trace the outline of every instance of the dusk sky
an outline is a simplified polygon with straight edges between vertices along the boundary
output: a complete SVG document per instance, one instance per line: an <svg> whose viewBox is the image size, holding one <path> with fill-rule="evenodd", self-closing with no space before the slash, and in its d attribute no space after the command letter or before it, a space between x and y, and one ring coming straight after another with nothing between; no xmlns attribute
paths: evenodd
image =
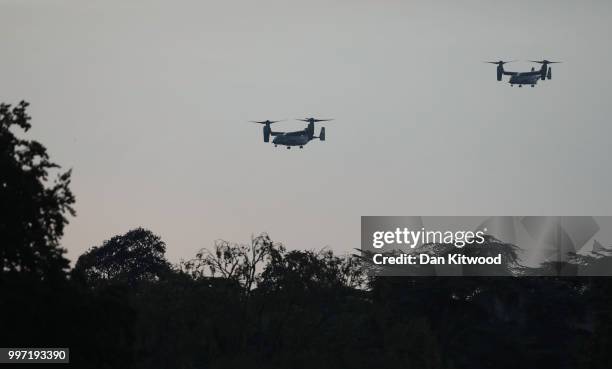
<svg viewBox="0 0 612 369"><path fill-rule="evenodd" d="M361 215L612 215L610 157L612 79L608 66L612 60L612 2L606 1L383 1L107 1L103 2L0 0L0 101L14 104L23 99L30 102L33 128L26 137L42 141L55 162L72 169L77 216L71 219L62 243L72 261L89 248L139 225L150 229L167 242L170 261L193 257L199 248L212 246L215 238L246 243L252 234L267 232L290 249L318 249L327 246L341 254L359 247ZM288 150L263 143L261 128L248 120L290 119L273 127L279 130L301 129L305 125L292 119L312 116L336 119L326 124L326 142L313 141L302 149ZM564 61L553 66L552 80L520 88L496 81L495 66L482 63L486 60L519 60L506 66L508 70L528 70L541 58Z"/></svg>

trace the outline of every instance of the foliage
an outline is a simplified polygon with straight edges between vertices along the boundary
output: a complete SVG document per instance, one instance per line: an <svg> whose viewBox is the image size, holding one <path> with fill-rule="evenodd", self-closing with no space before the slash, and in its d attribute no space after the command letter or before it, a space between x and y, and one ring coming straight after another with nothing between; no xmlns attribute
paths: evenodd
<svg viewBox="0 0 612 369"><path fill-rule="evenodd" d="M76 200L70 189L71 171L59 172L51 182L50 176L59 166L51 161L45 147L37 141L20 139L14 133L20 130L26 132L31 128L30 117L26 111L29 104L23 101L13 108L7 104L0 104L0 232L2 238L0 250L0 280L5 274L19 273L38 279L48 279L61 278L70 264L64 257L65 250L60 247L60 240L68 221L66 217L75 214L72 206Z"/></svg>
<svg viewBox="0 0 612 369"><path fill-rule="evenodd" d="M194 259L181 262L180 267L182 271L197 279L208 276L214 277L218 275L223 278L239 282L247 292L251 290L259 280L261 276L261 269L262 265L273 259L277 258L285 252L284 245L278 243L274 243L265 232L255 237L251 237L251 244L239 244L221 240L217 240L212 251L205 248L200 250Z"/></svg>
<svg viewBox="0 0 612 369"><path fill-rule="evenodd" d="M266 236L250 245L274 245L274 251L259 259L246 258L224 264L223 271L215 276L188 272L184 269L161 268L165 274L150 273L152 265L168 265L163 258L163 241L146 230L138 229L113 238L79 258L71 283L51 289L36 285L24 286L14 283L2 295L8 298L1 301L3 334L25 344L63 342L71 347L71 359L80 368L231 368L263 367L272 368L378 368L410 367L440 369L516 368L528 363L543 367L574 368L604 368L601 364L609 362L607 345L611 340L612 319L609 281L605 279L550 277L376 277L360 287L351 281L365 281L362 266L356 256L335 256L331 250L312 251L286 250ZM221 257L228 261L246 251L231 249L241 244L218 243ZM249 291L236 270L253 271L243 264L257 267L252 287ZM87 270L97 272L83 284L77 277ZM146 267L133 260L158 260ZM114 262L122 265L116 269L106 269ZM84 263L89 257L100 264ZM36 315L42 305L46 313ZM53 315L52 323L44 320Z"/></svg>
<svg viewBox="0 0 612 369"><path fill-rule="evenodd" d="M349 256L343 258L335 256L331 250L322 250L318 252L296 250L287 253L276 255L266 267L262 275L261 288L267 290L291 290L295 291L310 290L318 288L326 288L330 289L344 287L350 288L359 287L364 283L365 279L359 257Z"/></svg>
<svg viewBox="0 0 612 369"><path fill-rule="evenodd" d="M79 257L72 274L75 279L84 281L89 285L96 285L109 282L121 282L130 285L145 281L156 281L161 279L170 272L171 267L165 258L166 245L159 237L148 230L141 228L136 228L123 235L116 236L106 241L100 246L95 246Z"/></svg>

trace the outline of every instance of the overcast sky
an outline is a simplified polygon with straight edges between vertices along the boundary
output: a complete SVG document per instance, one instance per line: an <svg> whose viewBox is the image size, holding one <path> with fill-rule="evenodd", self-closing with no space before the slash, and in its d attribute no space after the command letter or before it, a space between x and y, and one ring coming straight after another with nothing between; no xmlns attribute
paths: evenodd
<svg viewBox="0 0 612 369"><path fill-rule="evenodd" d="M442 2L378 0L240 1L46 1L0 0L0 101L15 103L22 99L30 101L33 127L28 136L46 144L53 159L73 172L77 217L72 219L62 243L73 261L89 247L139 225L151 229L167 242L170 261L192 257L200 247L210 247L216 238L246 242L252 233L265 231L291 249L316 249L327 246L341 254L359 246L360 215L611 215L612 187L610 134L612 1L446 1ZM262 142L261 127L246 121L307 117L336 118L326 125L327 142L310 142L303 150L278 148ZM506 67L511 70L530 70L529 59L563 60L563 64L553 65L553 80L520 89L495 80L495 65L482 64L482 60L519 59ZM302 128L302 123L289 121L278 125L276 129Z"/></svg>

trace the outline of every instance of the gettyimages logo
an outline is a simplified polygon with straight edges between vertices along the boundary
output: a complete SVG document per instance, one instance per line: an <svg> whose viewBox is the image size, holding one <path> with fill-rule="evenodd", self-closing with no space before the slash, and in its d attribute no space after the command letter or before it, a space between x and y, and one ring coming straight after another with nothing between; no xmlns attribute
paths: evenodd
<svg viewBox="0 0 612 369"><path fill-rule="evenodd" d="M373 238L372 247L379 249L386 245L405 245L413 249L420 244L442 243L447 244L453 244L458 248L462 248L467 245L477 244L480 245L484 244L486 228L482 230L474 232L470 231L426 231L424 227L416 231L411 231L408 227L400 228L398 227L394 232L390 231L377 231L373 232Z"/></svg>

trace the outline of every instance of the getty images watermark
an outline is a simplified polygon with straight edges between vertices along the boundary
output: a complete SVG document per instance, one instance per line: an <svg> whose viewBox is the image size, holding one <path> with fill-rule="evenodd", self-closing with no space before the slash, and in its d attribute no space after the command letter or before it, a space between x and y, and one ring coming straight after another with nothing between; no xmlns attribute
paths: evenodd
<svg viewBox="0 0 612 369"><path fill-rule="evenodd" d="M412 230L408 227L396 227L395 231L373 231L372 236L372 248L379 249L386 247L396 251L406 247L413 251L420 245L451 245L459 249L469 246L484 246L486 241L486 229L475 231L451 231L427 230L423 227L418 230ZM438 256L427 253L399 252L398 255L379 253L372 254L372 262L376 265L442 265L446 264L455 265L471 264L476 265L502 265L502 254L498 252L497 256L470 256L460 253L448 253Z"/></svg>
<svg viewBox="0 0 612 369"><path fill-rule="evenodd" d="M361 221L361 255L369 274L379 276L519 276L556 275L579 276L612 276L612 217L606 216L405 216L362 216Z"/></svg>

